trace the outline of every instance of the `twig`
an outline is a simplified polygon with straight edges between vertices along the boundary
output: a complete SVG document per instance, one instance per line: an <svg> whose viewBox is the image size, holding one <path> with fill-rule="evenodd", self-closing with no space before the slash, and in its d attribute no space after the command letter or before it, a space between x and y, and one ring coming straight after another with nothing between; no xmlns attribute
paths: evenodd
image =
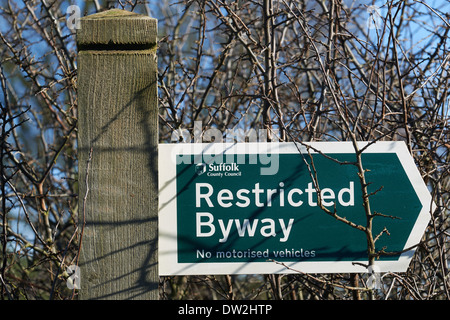
<svg viewBox="0 0 450 320"><path fill-rule="evenodd" d="M86 206L88 194L90 189L89 188L89 174L90 164L92 160L93 148L91 146L90 150L87 162L86 161L85 183L86 190L83 198L82 215L82 224L80 232L80 237L77 254L75 264L78 268L80 254L82 245L82 241L85 227L86 223ZM72 297L73 300L75 293L75 288L73 288Z"/></svg>

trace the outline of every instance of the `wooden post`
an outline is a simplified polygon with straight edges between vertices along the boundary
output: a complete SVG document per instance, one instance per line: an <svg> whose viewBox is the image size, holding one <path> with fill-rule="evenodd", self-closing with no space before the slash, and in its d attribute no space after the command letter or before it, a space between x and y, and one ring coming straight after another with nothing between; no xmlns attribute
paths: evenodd
<svg viewBox="0 0 450 320"><path fill-rule="evenodd" d="M157 83L157 62L156 55L157 19L121 10L115 9L81 18L81 28L77 31L78 59L78 130L79 170L79 224L81 245L79 262L81 282L80 299L158 299L157 238L157 154L158 132Z"/></svg>

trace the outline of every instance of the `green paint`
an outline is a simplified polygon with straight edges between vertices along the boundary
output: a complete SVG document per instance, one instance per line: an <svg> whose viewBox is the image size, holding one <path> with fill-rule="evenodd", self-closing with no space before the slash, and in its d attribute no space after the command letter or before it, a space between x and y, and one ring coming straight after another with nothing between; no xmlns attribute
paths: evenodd
<svg viewBox="0 0 450 320"><path fill-rule="evenodd" d="M274 175L260 175L261 165L248 163L252 155L246 155L245 162L225 169L216 164L217 171L211 171L209 166L196 168L196 164L177 164L177 193L178 263L235 262L262 262L272 259L279 261L367 261L367 241L364 233L336 220L314 205L317 201L317 194L311 190L312 182L309 170L300 154L280 154L278 172ZM372 226L374 238L386 227L390 235L383 234L376 243L377 250L398 251L403 249L422 206L396 154L392 153L363 154L362 158L367 180L370 184L368 188L370 193L383 188L370 197L371 211L398 218L376 216ZM336 208L336 214L365 227L366 217L362 202L362 194L356 167L350 164L343 165L314 153L313 161L327 208L332 211ZM328 154L341 162L355 162L355 154ZM397 260L399 256L383 256L379 260ZM249 228L242 227L248 218ZM289 199L289 192L296 188ZM239 236L238 227L243 228Z"/></svg>

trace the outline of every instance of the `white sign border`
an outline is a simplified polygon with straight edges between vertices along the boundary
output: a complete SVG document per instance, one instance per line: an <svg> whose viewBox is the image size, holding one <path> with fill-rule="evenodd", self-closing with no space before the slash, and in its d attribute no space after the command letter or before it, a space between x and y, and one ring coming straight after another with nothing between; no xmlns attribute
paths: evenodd
<svg viewBox="0 0 450 320"><path fill-rule="evenodd" d="M360 273L368 271L362 264L367 264L367 261L359 261L355 263L351 261L322 262L312 261L287 262L279 263L270 261L266 262L237 262L193 263L177 263L177 232L176 169L175 156L179 154L218 154L222 152L229 153L278 153L285 154L302 152L307 153L306 147L300 144L287 142L285 143L197 143L159 144L158 164L159 174L159 236L158 240L159 270L160 276L176 275L265 274L314 273ZM400 258L395 261L376 261L375 265L378 272L406 272L415 251L415 245L419 243L431 218L430 212L435 209L432 198L404 142L400 141L379 141L375 143L358 142L358 148L367 147L363 153L396 153L422 205L421 211L406 243L404 250L413 246L413 248L401 254ZM310 146L309 150L310 154L319 152L328 153L354 153L355 149L351 142L312 142L304 144Z"/></svg>

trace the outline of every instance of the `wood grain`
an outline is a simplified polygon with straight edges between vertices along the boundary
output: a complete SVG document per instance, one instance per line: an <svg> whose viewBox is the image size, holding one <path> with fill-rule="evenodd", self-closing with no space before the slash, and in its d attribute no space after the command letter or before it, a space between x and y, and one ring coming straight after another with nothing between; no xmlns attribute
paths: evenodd
<svg viewBox="0 0 450 320"><path fill-rule="evenodd" d="M158 133L156 34L156 20L151 18L119 10L111 10L81 19L81 28L77 35L77 42L79 46L78 67L78 103L79 197L80 201L79 224L82 237L80 261L81 275L81 288L79 292L81 299L158 299L157 244L157 155ZM82 201L87 191L86 176L89 189L84 213ZM92 147L92 158L88 173L85 167ZM109 45L96 50L95 44ZM149 44L143 50L141 44ZM128 45L125 50L121 45ZM85 218L85 226L81 228Z"/></svg>

